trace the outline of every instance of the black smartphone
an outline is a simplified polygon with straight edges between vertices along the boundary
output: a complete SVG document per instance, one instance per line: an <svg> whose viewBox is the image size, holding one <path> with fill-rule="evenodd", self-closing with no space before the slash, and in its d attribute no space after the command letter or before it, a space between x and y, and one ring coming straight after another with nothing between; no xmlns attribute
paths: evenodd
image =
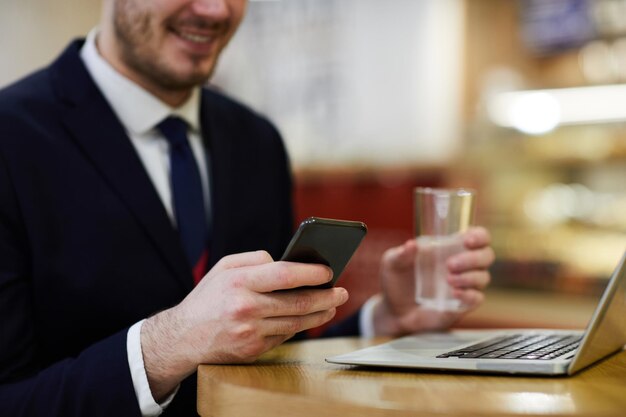
<svg viewBox="0 0 626 417"><path fill-rule="evenodd" d="M334 285L363 239L367 232L367 227L363 222L310 217L302 222L291 240L282 257L282 261L323 264L330 267L333 272L333 280L325 284L310 288L329 288Z"/></svg>

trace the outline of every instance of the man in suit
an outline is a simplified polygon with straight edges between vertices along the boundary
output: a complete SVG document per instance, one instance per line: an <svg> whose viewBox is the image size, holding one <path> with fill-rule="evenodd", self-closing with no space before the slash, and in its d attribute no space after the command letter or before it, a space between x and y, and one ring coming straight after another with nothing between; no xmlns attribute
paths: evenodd
<svg viewBox="0 0 626 417"><path fill-rule="evenodd" d="M283 251L292 233L291 182L287 157L279 134L267 120L225 96L201 87L210 76L220 52L234 33L244 13L246 0L104 0L101 25L84 40L74 41L51 65L0 91L0 416L83 416L194 415L195 405L195 369L199 363L247 363L301 331L326 323L348 296L345 289L274 291L324 283L332 278L329 267L274 261ZM382 262L383 294L369 301L361 313L332 329L330 334L400 334L449 327L463 313L437 313L415 306L411 290L415 242L387 250ZM493 256L487 231L476 227L465 234L466 251L449 260L450 281L469 311L481 303ZM180 145L172 141L165 121L174 118L183 127L185 168L173 153ZM197 177L182 184L197 184L197 192L183 194L174 174L188 168ZM181 200L201 196L190 209L203 220L188 228ZM188 234L202 245L196 254L189 250Z"/></svg>

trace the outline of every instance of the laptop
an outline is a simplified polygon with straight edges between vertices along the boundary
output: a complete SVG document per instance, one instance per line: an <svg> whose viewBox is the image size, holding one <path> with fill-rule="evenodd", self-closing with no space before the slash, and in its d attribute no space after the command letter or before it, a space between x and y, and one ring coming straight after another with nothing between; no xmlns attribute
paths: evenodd
<svg viewBox="0 0 626 417"><path fill-rule="evenodd" d="M429 370L459 371L532 375L571 375L592 364L622 349L626 343L626 252L618 264L609 281L585 331L545 329L458 330L447 332L418 334L404 337L379 345L327 358L328 363L355 365L422 369Z"/></svg>

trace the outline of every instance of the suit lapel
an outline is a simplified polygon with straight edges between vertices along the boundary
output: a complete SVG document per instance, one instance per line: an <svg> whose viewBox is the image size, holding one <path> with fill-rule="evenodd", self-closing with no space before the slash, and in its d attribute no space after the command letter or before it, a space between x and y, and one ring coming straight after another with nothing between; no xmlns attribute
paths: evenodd
<svg viewBox="0 0 626 417"><path fill-rule="evenodd" d="M75 142L119 197L125 204L171 268L173 273L186 290L191 290L193 281L190 268L187 262L176 232L156 191L123 127L89 76L78 55L80 44L73 44L52 67L53 75L62 97L69 105L64 121Z"/></svg>
<svg viewBox="0 0 626 417"><path fill-rule="evenodd" d="M227 243L229 218L228 209L232 191L228 181L229 176L228 172L231 168L230 143L223 137L223 133L219 128L219 123L215 118L217 109L212 104L210 91L203 89L200 116L204 146L207 151L210 169L209 176L211 184L211 229L210 256L209 265L213 265L223 256L227 254Z"/></svg>

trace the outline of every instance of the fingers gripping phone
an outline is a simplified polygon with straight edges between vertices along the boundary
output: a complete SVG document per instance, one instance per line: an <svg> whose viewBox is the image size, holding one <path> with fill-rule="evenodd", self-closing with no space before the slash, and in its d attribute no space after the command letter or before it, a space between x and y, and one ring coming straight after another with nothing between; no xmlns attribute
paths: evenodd
<svg viewBox="0 0 626 417"><path fill-rule="evenodd" d="M367 226L362 222L310 217L302 221L280 260L284 261L322 264L330 267L334 273L331 282L310 288L330 288L334 285L356 250L367 232Z"/></svg>

